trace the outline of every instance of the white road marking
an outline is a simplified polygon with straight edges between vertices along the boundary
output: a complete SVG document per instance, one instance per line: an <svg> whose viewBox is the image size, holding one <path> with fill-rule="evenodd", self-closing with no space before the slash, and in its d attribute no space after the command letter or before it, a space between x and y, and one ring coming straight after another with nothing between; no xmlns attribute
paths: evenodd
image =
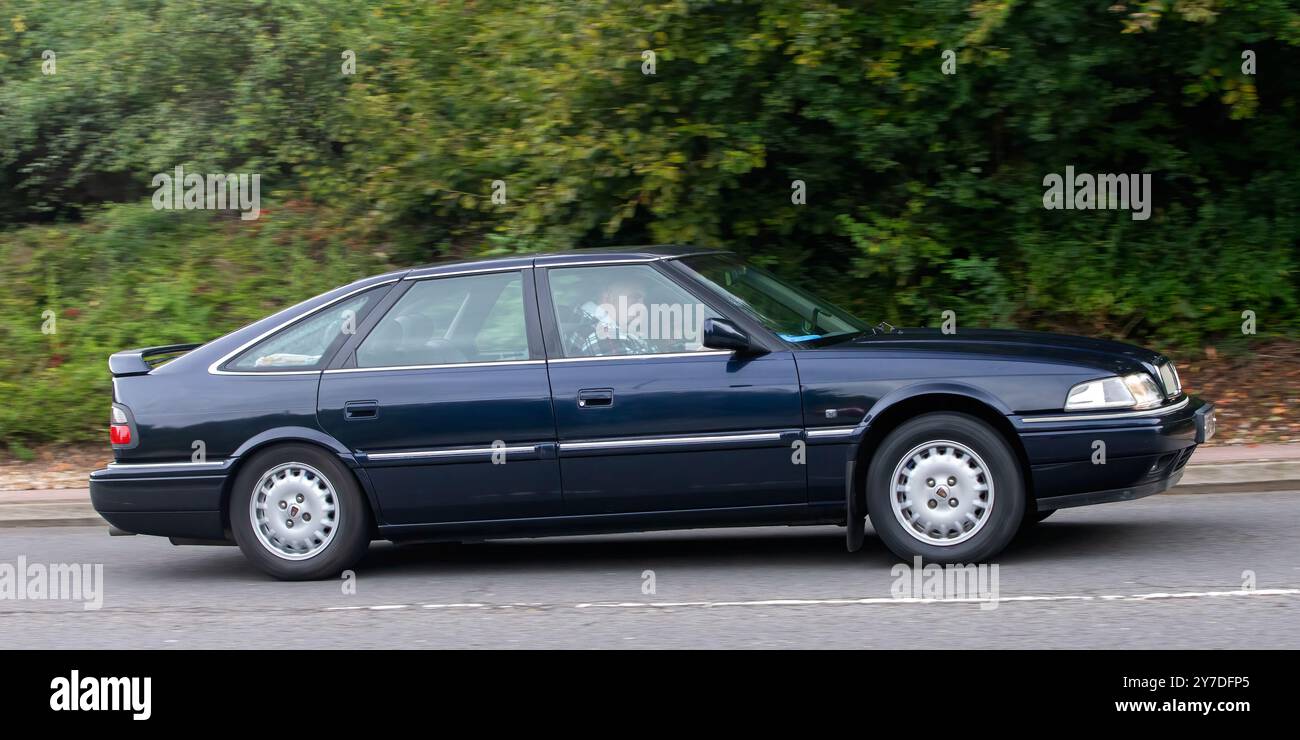
<svg viewBox="0 0 1300 740"><path fill-rule="evenodd" d="M567 604L519 603L445 603L326 607L324 611L370 611L393 610L418 607L425 609L489 609L493 610L554 608L599 609L725 608L732 607L887 605L910 604L969 604L1033 602L1082 602L1145 601L1233 597L1300 596L1300 588L1178 592L1159 592L1140 594L1068 595L1036 595L1004 596L994 599L970 597L962 598L905 598L883 597L814 599L774 599L730 601L630 602L598 602Z"/></svg>

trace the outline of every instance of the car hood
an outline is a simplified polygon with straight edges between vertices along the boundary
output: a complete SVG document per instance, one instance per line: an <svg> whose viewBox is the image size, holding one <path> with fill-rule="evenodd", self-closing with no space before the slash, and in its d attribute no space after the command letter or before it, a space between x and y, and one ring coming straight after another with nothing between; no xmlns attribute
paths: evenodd
<svg viewBox="0 0 1300 740"><path fill-rule="evenodd" d="M915 350L1051 362L1088 367L1119 374L1143 371L1154 373L1158 365L1167 360L1161 354L1139 347L1119 342L1046 332L983 329L961 330L948 335L937 329L905 328L889 333L861 335L821 348L836 350Z"/></svg>

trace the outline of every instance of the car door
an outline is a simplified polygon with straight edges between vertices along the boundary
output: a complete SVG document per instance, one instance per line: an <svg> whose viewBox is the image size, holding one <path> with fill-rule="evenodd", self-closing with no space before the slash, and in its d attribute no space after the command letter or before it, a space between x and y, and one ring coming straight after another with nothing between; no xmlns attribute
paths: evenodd
<svg viewBox="0 0 1300 740"><path fill-rule="evenodd" d="M566 511L575 515L793 505L806 503L806 475L795 442L800 438L802 422L797 372L791 353L783 349L744 357L701 347L703 319L724 314L678 282L671 272L649 261L610 264L537 266L539 300L546 342Z"/></svg>
<svg viewBox="0 0 1300 740"><path fill-rule="evenodd" d="M361 327L321 377L317 414L322 427L353 450L373 485L386 523L395 525L479 521L560 514L561 492L554 450L555 428L530 268L517 268L409 275Z"/></svg>

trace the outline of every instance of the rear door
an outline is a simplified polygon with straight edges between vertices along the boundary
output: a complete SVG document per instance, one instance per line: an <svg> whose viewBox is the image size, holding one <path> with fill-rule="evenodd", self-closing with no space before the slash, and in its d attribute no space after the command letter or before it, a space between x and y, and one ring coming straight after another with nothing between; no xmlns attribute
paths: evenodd
<svg viewBox="0 0 1300 740"><path fill-rule="evenodd" d="M561 493L555 449L555 429L531 268L516 268L443 273L405 280L361 327L321 377L318 416L323 428L352 449L373 483L385 521L390 524L445 523L543 516L560 513Z"/></svg>

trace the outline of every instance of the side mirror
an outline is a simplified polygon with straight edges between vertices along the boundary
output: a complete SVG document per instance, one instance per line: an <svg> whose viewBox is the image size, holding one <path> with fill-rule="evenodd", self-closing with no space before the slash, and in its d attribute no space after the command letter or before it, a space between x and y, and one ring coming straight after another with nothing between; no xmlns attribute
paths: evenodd
<svg viewBox="0 0 1300 740"><path fill-rule="evenodd" d="M753 342L750 337L731 322L725 319L710 318L705 320L703 328L703 345L709 349L730 350L743 353L756 352L764 352L763 348Z"/></svg>

